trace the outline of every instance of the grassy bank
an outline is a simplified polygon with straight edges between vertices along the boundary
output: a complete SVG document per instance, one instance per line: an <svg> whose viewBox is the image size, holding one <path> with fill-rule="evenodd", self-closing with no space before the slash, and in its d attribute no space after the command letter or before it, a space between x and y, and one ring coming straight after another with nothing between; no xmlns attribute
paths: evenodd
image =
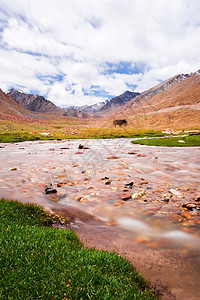
<svg viewBox="0 0 200 300"><path fill-rule="evenodd" d="M154 291L149 289L147 283L128 261L112 252L107 252L90 249L85 249L74 232L70 230L59 229L51 227L52 219L42 208L34 205L26 205L13 201L7 201L1 198L0 203L0 212L1 218L0 227L1 231L0 248L0 298L3 299L156 299Z"/></svg>
<svg viewBox="0 0 200 300"><path fill-rule="evenodd" d="M177 147L183 147L200 146L200 135L190 135L192 136L180 137L166 137L162 138L144 139L132 141L133 144L137 144L154 146L158 146Z"/></svg>

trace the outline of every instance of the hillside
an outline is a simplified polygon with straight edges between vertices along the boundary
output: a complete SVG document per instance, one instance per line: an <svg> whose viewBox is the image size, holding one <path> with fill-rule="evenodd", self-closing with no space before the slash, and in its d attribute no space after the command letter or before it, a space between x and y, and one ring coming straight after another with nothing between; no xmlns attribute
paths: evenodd
<svg viewBox="0 0 200 300"><path fill-rule="evenodd" d="M29 111L27 110L23 107L10 96L6 94L0 89L0 119L5 120L23 120L27 119Z"/></svg>
<svg viewBox="0 0 200 300"><path fill-rule="evenodd" d="M141 93L135 92L133 92L127 91L122 94L113 98L109 101L96 112L101 113L102 113L110 111L119 107L127 103L132 99L133 99Z"/></svg>
<svg viewBox="0 0 200 300"><path fill-rule="evenodd" d="M44 98L43 96L28 94L22 92L14 89L11 89L7 94L14 98L17 102L27 109L34 112L50 114L57 115L63 115L64 112L63 109L62 109L58 107L50 101Z"/></svg>
<svg viewBox="0 0 200 300"><path fill-rule="evenodd" d="M200 125L200 75L196 75L192 76L178 75L144 92L123 106L117 111L111 112L119 117L125 117L129 119L131 124L139 122L141 126L151 126L149 127L158 126L160 127L165 126L182 126L191 124L195 127Z"/></svg>

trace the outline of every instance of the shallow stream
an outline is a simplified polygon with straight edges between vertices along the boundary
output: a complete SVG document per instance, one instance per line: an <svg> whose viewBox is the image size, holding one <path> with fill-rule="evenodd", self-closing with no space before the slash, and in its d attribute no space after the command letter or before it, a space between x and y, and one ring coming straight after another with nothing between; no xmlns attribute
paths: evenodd
<svg viewBox="0 0 200 300"><path fill-rule="evenodd" d="M13 143L9 144L1 144L0 151L0 197L19 200L23 202L32 202L40 204L49 209L55 206L72 206L85 211L104 221L109 225L117 225L120 233L120 228L127 230L132 238L153 248L164 249L180 249L184 251L200 251L200 225L199 208L200 192L199 188L200 168L200 147L190 147L170 148L134 145L130 143L131 139L102 139L100 140L75 140ZM45 187L50 187L57 190L57 194L45 194ZM79 144L90 149L78 149Z"/></svg>

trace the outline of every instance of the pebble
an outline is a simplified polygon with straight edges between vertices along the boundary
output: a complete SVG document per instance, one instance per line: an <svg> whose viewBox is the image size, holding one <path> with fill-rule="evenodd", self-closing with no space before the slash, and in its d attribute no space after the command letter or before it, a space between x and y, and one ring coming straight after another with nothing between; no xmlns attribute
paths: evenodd
<svg viewBox="0 0 200 300"><path fill-rule="evenodd" d="M79 202L83 202L81 203L87 202L87 199L81 196L79 196L79 198L78 196L76 200Z"/></svg>
<svg viewBox="0 0 200 300"><path fill-rule="evenodd" d="M120 157L114 156L108 156L107 159L118 159Z"/></svg>
<svg viewBox="0 0 200 300"><path fill-rule="evenodd" d="M175 196L180 197L182 197L182 194L180 192L175 189L170 189L169 192L170 193Z"/></svg>
<svg viewBox="0 0 200 300"><path fill-rule="evenodd" d="M111 180L107 180L105 183L105 185L107 185L111 184Z"/></svg>
<svg viewBox="0 0 200 300"><path fill-rule="evenodd" d="M138 199L145 195L145 191L144 190L140 190L142 191L132 194L132 199Z"/></svg>
<svg viewBox="0 0 200 300"><path fill-rule="evenodd" d="M148 156L144 153L140 153L136 156L139 157L146 157Z"/></svg>
<svg viewBox="0 0 200 300"><path fill-rule="evenodd" d="M192 203L187 203L182 205L183 208L187 208L189 210L193 211L193 209L198 209L199 211L200 207L200 206L196 205L198 204Z"/></svg>
<svg viewBox="0 0 200 300"><path fill-rule="evenodd" d="M8 170L12 171L19 170L16 168L18 167L13 167Z"/></svg>
<svg viewBox="0 0 200 300"><path fill-rule="evenodd" d="M128 154L133 155L139 153L135 151L130 151L132 152L128 152Z"/></svg>
<svg viewBox="0 0 200 300"><path fill-rule="evenodd" d="M79 143L78 149L91 149L88 147L84 146L80 144Z"/></svg>
<svg viewBox="0 0 200 300"><path fill-rule="evenodd" d="M51 193L56 194L57 192L57 190L51 187L47 187L46 189L45 187L44 193L47 194L53 194Z"/></svg>
<svg viewBox="0 0 200 300"><path fill-rule="evenodd" d="M132 197L131 194L124 193L120 193L119 196L121 199L125 201L131 198Z"/></svg>
<svg viewBox="0 0 200 300"><path fill-rule="evenodd" d="M178 143L185 143L185 141L183 140L178 140Z"/></svg>
<svg viewBox="0 0 200 300"><path fill-rule="evenodd" d="M124 186L128 188L133 188L133 184L135 183L131 182L124 185Z"/></svg>

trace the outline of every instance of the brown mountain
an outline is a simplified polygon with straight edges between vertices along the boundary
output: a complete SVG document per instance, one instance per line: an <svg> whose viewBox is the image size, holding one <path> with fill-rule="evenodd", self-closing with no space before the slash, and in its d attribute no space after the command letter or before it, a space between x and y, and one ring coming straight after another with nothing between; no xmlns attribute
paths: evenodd
<svg viewBox="0 0 200 300"><path fill-rule="evenodd" d="M0 89L0 119L7 119L11 120L20 119L24 119L26 118L25 115L28 114L28 110L25 109L10 96L6 94Z"/></svg>
<svg viewBox="0 0 200 300"><path fill-rule="evenodd" d="M8 96L9 95L12 97L20 104L25 108L29 110L34 112L41 113L56 115L63 115L64 112L63 109L62 109L58 107L50 101L46 99L42 96L30 94L27 94L17 90L13 89L12 89L8 92Z"/></svg>
<svg viewBox="0 0 200 300"><path fill-rule="evenodd" d="M50 118L42 114L32 112L21 105L14 99L9 95L5 93L0 89L0 119L3 120L15 121L24 122L44 122L41 120L45 120Z"/></svg>
<svg viewBox="0 0 200 300"><path fill-rule="evenodd" d="M200 124L200 70L194 73L183 75L177 75L142 93L126 104L121 107L119 111L112 111L112 114L116 115L118 118L123 116L130 119L129 123L133 125L134 124L139 126L162 127L167 125L172 126L182 126L191 124L191 126L199 126Z"/></svg>
<svg viewBox="0 0 200 300"><path fill-rule="evenodd" d="M111 99L112 100L106 101L108 102L97 111L99 113L103 113L108 112L123 105L127 103L132 99L133 99L139 95L141 94L137 92L133 92L127 91L122 94Z"/></svg>

